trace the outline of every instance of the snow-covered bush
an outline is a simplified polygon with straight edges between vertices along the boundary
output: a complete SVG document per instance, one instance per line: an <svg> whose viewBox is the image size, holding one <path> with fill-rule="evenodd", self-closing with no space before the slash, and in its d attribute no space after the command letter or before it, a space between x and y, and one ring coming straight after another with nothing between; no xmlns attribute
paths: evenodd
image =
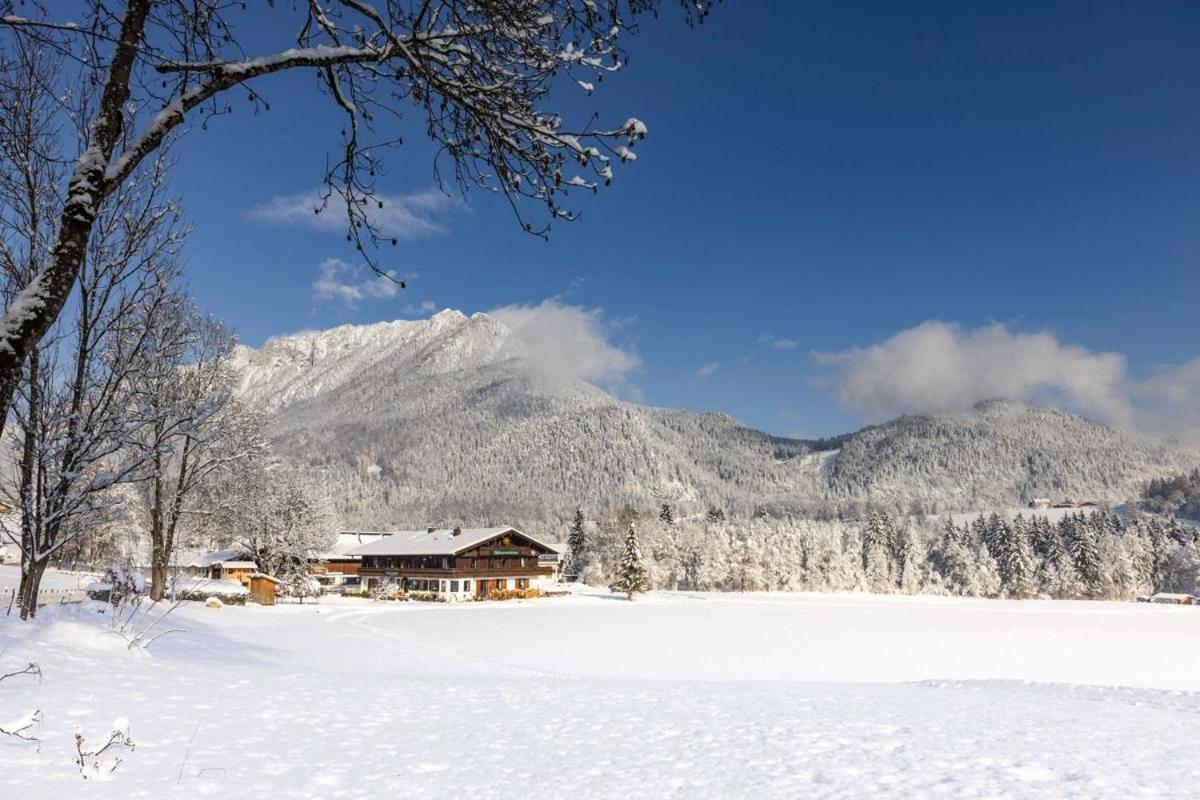
<svg viewBox="0 0 1200 800"><path fill-rule="evenodd" d="M178 576L173 583L175 596L181 600L205 602L211 597L218 597L224 604L235 605L245 605L250 591L238 581L228 580L215 580L189 576Z"/></svg>
<svg viewBox="0 0 1200 800"><path fill-rule="evenodd" d="M296 570L284 576L280 585L281 594L285 597L294 598L303 603L306 598L315 598L320 596L323 590L321 584L316 578L306 572Z"/></svg>
<svg viewBox="0 0 1200 800"><path fill-rule="evenodd" d="M101 580L88 584L85 590L90 599L107 602L115 606L142 596L146 593L147 585L145 577L142 573L123 567L114 566L107 569Z"/></svg>

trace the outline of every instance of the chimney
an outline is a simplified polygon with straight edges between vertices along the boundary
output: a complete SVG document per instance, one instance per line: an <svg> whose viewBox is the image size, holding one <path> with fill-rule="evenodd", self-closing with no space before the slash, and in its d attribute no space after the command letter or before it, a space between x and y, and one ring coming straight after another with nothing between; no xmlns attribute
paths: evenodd
<svg viewBox="0 0 1200 800"><path fill-rule="evenodd" d="M462 530L460 526L455 526L452 531L452 535L454 536L458 536L461 534Z"/></svg>
<svg viewBox="0 0 1200 800"><path fill-rule="evenodd" d="M428 527L427 530L427 534L434 534L436 530L436 528L432 527Z"/></svg>

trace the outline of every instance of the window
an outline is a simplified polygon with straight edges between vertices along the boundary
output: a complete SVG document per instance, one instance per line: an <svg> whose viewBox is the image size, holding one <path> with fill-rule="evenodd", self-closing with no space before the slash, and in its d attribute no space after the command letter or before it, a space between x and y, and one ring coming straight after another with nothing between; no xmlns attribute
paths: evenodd
<svg viewBox="0 0 1200 800"><path fill-rule="evenodd" d="M527 588L527 579L521 578L517 578L517 589L523 589Z"/></svg>
<svg viewBox="0 0 1200 800"><path fill-rule="evenodd" d="M459 581L455 580L450 580L450 593L459 593Z"/></svg>
<svg viewBox="0 0 1200 800"><path fill-rule="evenodd" d="M463 580L463 591L471 591L471 580Z"/></svg>

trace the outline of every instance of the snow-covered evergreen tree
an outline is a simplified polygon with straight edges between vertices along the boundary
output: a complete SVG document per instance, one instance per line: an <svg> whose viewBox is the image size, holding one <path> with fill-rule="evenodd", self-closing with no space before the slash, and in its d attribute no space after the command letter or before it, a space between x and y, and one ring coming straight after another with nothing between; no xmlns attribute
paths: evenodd
<svg viewBox="0 0 1200 800"><path fill-rule="evenodd" d="M648 591L649 583L646 567L643 562L636 531L635 524L630 521L625 540L623 553L619 565L616 579L611 586L612 590L626 595L628 600L632 600L635 593Z"/></svg>
<svg viewBox="0 0 1200 800"><path fill-rule="evenodd" d="M1008 598L1029 598L1034 592L1035 567L1026 524L1022 515L1018 514L1011 524L999 522L995 526L996 548L999 555L998 564L1004 593Z"/></svg>
<svg viewBox="0 0 1200 800"><path fill-rule="evenodd" d="M893 544L893 533L890 528L890 517L872 512L862 532L862 563L865 587L868 591L884 593L894 590L893 565L894 561Z"/></svg>
<svg viewBox="0 0 1200 800"><path fill-rule="evenodd" d="M1097 534L1092 525L1081 514L1064 518L1063 522L1067 535L1063 537L1068 541L1071 555L1085 595L1094 598L1103 596L1104 583L1103 574L1103 567Z"/></svg>
<svg viewBox="0 0 1200 800"><path fill-rule="evenodd" d="M562 573L569 580L580 580L584 578L586 572L587 558L587 538L585 528L585 519L582 509L577 506L573 522L569 531Z"/></svg>

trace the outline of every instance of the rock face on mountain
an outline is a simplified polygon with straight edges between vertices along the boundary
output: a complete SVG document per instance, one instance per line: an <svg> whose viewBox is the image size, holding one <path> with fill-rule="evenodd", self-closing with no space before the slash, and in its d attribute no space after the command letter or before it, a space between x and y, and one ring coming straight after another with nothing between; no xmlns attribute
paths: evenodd
<svg viewBox="0 0 1200 800"><path fill-rule="evenodd" d="M264 403L271 411L271 437L280 456L326 470L346 525L361 528L417 527L437 523L550 522L567 517L577 504L595 510L668 501L688 511L717 506L736 512L853 513L869 501L941 512L1017 503L1039 496L1124 500L1146 479L1196 465L1196 454L1149 441L1046 407L994 400L969 410L903 418L832 439L808 442L777 437L743 426L727 415L654 408L622 401L583 381L538 373L521 341L502 323L485 315L443 311L430 319L342 327L275 338L258 349L240 348L236 356L243 396Z"/></svg>

